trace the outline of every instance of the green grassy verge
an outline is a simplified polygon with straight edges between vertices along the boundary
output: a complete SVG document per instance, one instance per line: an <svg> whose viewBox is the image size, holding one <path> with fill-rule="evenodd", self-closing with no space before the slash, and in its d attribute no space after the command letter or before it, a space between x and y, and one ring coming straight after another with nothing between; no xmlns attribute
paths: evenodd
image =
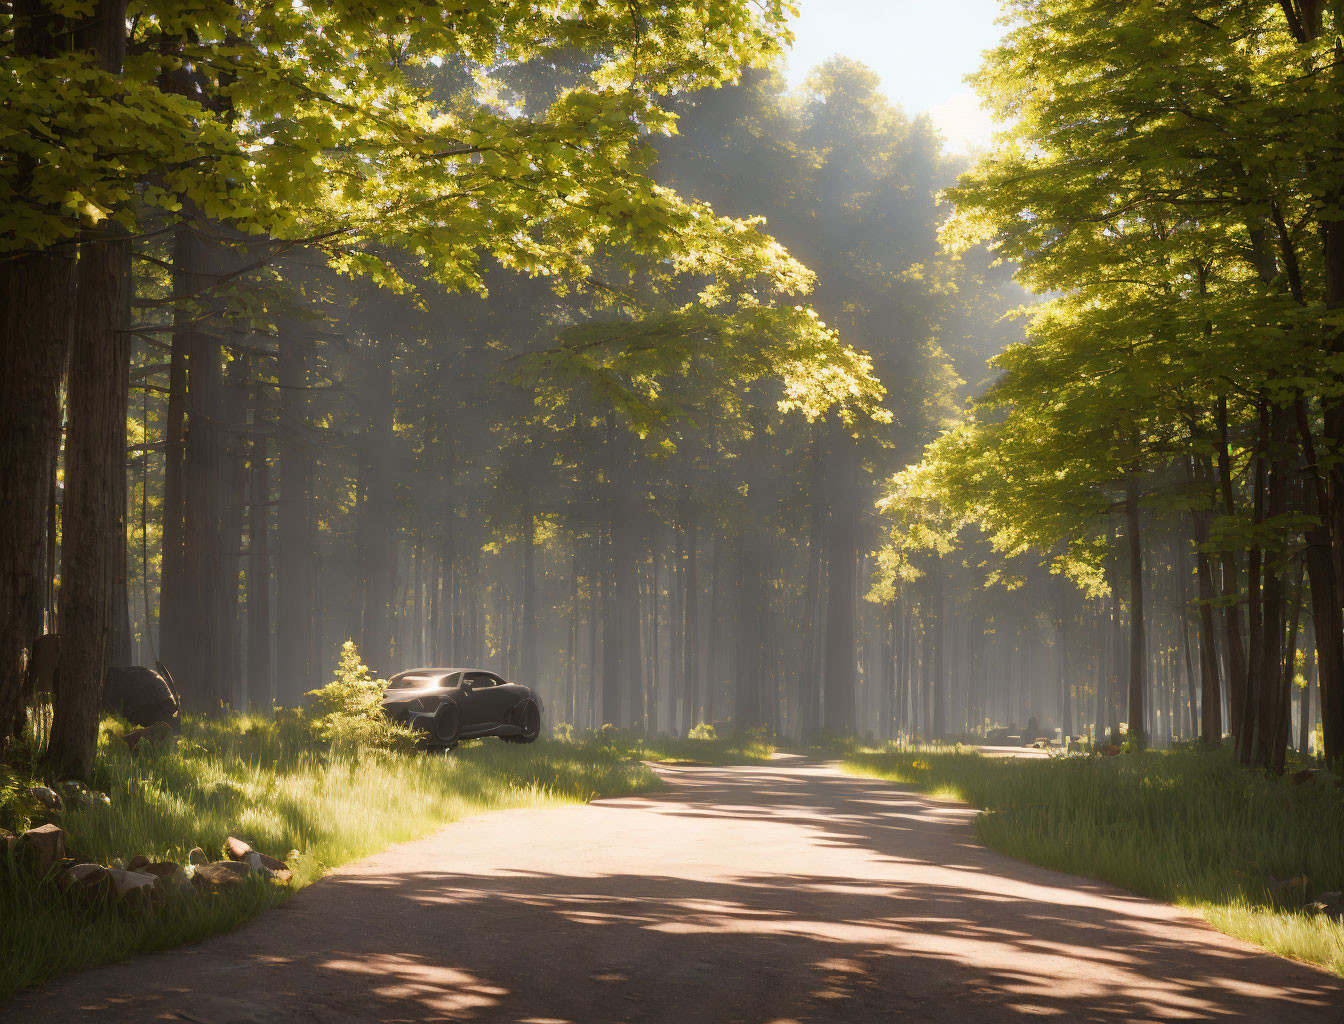
<svg viewBox="0 0 1344 1024"><path fill-rule="evenodd" d="M1319 780L1299 786L1240 768L1224 753L1183 749L1106 758L1075 756L1044 759L1002 759L946 748L853 752L843 762L849 772L911 785L983 809L976 822L984 843L1012 856L1065 872L1099 878L1138 893L1193 909L1217 928L1280 955L1316 964L1344 976L1344 924L1277 904L1268 880L1306 876L1310 893L1344 889L1344 793Z"/></svg>
<svg viewBox="0 0 1344 1024"><path fill-rule="evenodd" d="M763 730L754 730L720 737L704 725L697 727L701 734L693 738L662 735L647 738L639 731L618 729L606 724L599 730L578 731L567 725L557 727L557 735L564 740L605 745L625 758L675 765L743 765L769 762L776 748L766 740Z"/></svg>
<svg viewBox="0 0 1344 1024"><path fill-rule="evenodd" d="M378 751L325 744L301 723L261 715L187 721L177 747L143 748L134 755L104 727L94 784L112 801L68 810L60 820L72 852L101 864L138 855L185 863L189 849L198 846L217 859L226 835L240 836L260 850L283 858L294 849L292 886L259 881L227 895L171 894L160 907L135 914L113 908L80 911L63 898L51 881L35 884L0 857L0 998L67 970L122 959L131 952L167 948L229 929L281 901L329 869L427 833L448 822L491 809L552 806L644 791L657 786L656 776L619 749L596 740L515 745L493 741L465 744L450 755Z"/></svg>

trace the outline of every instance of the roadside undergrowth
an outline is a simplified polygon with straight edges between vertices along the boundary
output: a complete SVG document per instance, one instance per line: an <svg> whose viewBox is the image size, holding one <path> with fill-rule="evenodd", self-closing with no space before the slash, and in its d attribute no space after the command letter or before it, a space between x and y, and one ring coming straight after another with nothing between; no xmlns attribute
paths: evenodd
<svg viewBox="0 0 1344 1024"><path fill-rule="evenodd" d="M0 856L0 999L67 970L125 959L131 952L169 948L227 930L282 901L326 871L467 816L495 809L554 806L646 791L659 785L654 772L599 740L514 745L494 741L465 743L450 755L372 749L322 740L303 720L281 714L186 720L178 743L142 747L133 755L117 737L121 724L104 722L93 783L111 801L68 809L59 820L72 853L104 864L138 855L183 863L197 845L216 860L227 835L242 837L255 848L287 860L295 876L288 887L257 878L224 894L168 893L160 905L134 913L108 905L79 909L62 896L51 879L35 883Z"/></svg>
<svg viewBox="0 0 1344 1024"><path fill-rule="evenodd" d="M982 841L1006 854L1057 870L1095 878L1193 910L1218 929L1283 956L1315 964L1344 977L1344 923L1302 910L1302 895L1344 889L1344 794L1324 778L1299 785L1243 769L1225 752L1182 749L1109 757L1066 756L1043 759L1003 759L945 747L855 751L843 759L846 771L908 785L982 809L976 824ZM1281 885L1285 881L1304 878L1305 885Z"/></svg>
<svg viewBox="0 0 1344 1024"><path fill-rule="evenodd" d="M767 739L762 728L719 737L712 726L701 724L693 728L687 737L661 735L646 737L632 730L618 730L606 725L601 730L576 733L562 726L563 735L571 738L581 736L583 742L597 741L606 744L626 758L669 764L726 766L764 763L770 760L776 749Z"/></svg>

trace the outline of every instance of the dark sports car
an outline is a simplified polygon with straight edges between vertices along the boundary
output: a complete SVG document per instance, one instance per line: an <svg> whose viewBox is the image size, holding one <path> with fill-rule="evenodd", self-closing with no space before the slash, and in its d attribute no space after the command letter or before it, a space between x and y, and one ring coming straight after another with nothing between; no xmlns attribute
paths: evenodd
<svg viewBox="0 0 1344 1024"><path fill-rule="evenodd" d="M497 736L508 742L531 743L537 739L541 726L540 706L531 689L521 684L509 682L492 672L463 668L416 668L390 677L382 703L383 711L395 721L406 723L426 733L426 745L431 748L450 749L463 739Z"/></svg>

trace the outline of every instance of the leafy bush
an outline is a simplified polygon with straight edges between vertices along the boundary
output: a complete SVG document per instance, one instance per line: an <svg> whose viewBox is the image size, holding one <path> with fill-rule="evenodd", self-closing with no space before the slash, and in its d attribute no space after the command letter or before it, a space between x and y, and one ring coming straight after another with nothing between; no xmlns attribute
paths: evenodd
<svg viewBox="0 0 1344 1024"><path fill-rule="evenodd" d="M700 722L689 730L687 738L693 740L717 740L718 737L714 726L710 723Z"/></svg>
<svg viewBox="0 0 1344 1024"><path fill-rule="evenodd" d="M419 737L413 730L389 721L382 711L381 702L387 682L376 678L368 667L362 663L355 643L349 639L343 644L332 683L307 693L313 713L311 727L315 735L338 746L403 751L415 749Z"/></svg>

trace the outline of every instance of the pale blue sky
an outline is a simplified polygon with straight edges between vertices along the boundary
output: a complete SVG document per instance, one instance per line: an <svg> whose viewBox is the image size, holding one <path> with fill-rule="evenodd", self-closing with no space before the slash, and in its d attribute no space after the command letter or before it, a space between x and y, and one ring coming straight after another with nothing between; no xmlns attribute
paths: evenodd
<svg viewBox="0 0 1344 1024"><path fill-rule="evenodd" d="M992 124L963 78L979 66L981 52L996 43L1003 29L996 23L1001 11L997 0L799 0L800 15L792 24L797 39L787 65L790 85L800 84L809 69L834 54L844 54L868 65L880 75L887 97L910 113L927 110L943 133L948 151L965 152L968 146L988 145Z"/></svg>

